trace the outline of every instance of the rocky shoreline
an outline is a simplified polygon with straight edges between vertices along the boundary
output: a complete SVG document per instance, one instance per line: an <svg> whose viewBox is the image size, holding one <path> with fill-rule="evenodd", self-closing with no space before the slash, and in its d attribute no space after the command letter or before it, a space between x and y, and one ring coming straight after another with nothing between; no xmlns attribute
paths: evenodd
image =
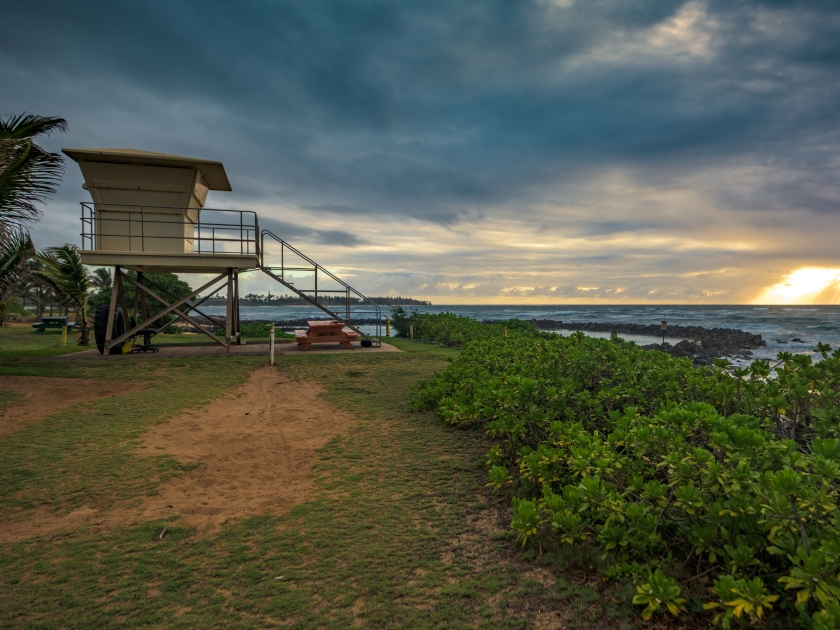
<svg viewBox="0 0 840 630"><path fill-rule="evenodd" d="M762 336L738 329L722 328L706 328L698 326L667 325L667 337L683 337L682 341L673 345L667 342L649 344L641 347L647 350L655 349L677 357L688 357L693 359L695 365L710 365L716 358L729 357L747 359L752 356L751 350L766 346ZM645 336L661 337L662 331L660 326L653 324L649 325L625 323L575 322L565 322L558 320L529 320L533 325L542 330L554 330L561 329L597 332L612 332Z"/></svg>
<svg viewBox="0 0 840 630"><path fill-rule="evenodd" d="M641 347L647 350L659 350L676 357L691 357L696 365L710 365L715 358L726 357L748 359L753 355L750 351L767 345L761 335L753 334L739 329L723 328L707 328L695 326L668 325L667 336L684 338L678 343L653 343ZM528 321L540 330L580 330L586 332L601 332L658 337L662 336L661 326L626 323L572 322L557 320L533 319ZM307 318L299 318L273 321L277 328L286 332L307 327ZM378 321L374 318L352 319L354 325L375 325ZM195 318L202 325L216 326L215 324L202 317ZM272 320L249 320L241 324L256 323L271 324ZM224 316L213 318L224 325ZM493 323L490 319L484 323Z"/></svg>

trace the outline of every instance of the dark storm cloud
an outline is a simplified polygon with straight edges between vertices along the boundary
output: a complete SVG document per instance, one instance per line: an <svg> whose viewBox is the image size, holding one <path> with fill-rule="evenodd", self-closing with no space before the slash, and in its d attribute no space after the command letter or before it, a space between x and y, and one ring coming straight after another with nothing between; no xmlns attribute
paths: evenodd
<svg viewBox="0 0 840 630"><path fill-rule="evenodd" d="M533 222L533 232L512 233L482 249L449 250L441 258L455 263L427 284L454 293L479 282L487 296L509 285L500 277L451 281L504 259L504 247L534 238L570 235L591 242L621 234L694 236L712 212L674 209L668 196L619 203L636 195L633 186L664 191L689 188L715 208L758 217L761 224L805 231L810 216L834 214L840 207L840 106L840 2L806 2L578 0L386 3L312 0L259 2L22 3L5 8L0 33L1 114L26 111L68 118L70 134L48 138L46 146L123 146L223 160L235 192L211 196L212 205L261 206L261 222L289 240L352 248L389 243L388 233L367 237L352 222L418 221L445 226L454 243L495 219ZM547 248L538 265L560 286L545 296L584 296L620 285L606 280L620 267L626 294L641 298L662 287L653 281L629 281L633 273L675 273L742 264L743 254L718 253L710 263L707 248L659 259L659 245L633 239L600 250ZM62 191L34 235L39 246L74 240L81 176L70 162ZM367 268L396 270L412 254L405 249L368 258ZM603 198L600 181L616 170L629 175ZM300 212L332 223L302 222ZM522 257L505 268L522 268L528 260ZM683 296L699 294L694 286L685 286ZM579 277L562 279L571 267Z"/></svg>
<svg viewBox="0 0 840 630"><path fill-rule="evenodd" d="M230 202L272 201L338 215L402 215L450 226L485 211L510 212L507 203L527 204L556 196L557 189L610 168L628 168L641 180L657 183L715 166L762 166L790 173L786 182L760 177L747 192L713 183L710 195L734 207L835 212L840 194L834 184L840 146L837 130L840 117L840 7L837 2L645 2L627 1L531 2L509 1L396 3L335 1L102 3L97 7L66 2L18 3L5 9L0 41L5 113L26 110L67 117L72 131L63 144L128 146L225 160L235 190ZM622 220L592 225L590 233L624 229ZM698 18L680 32L680 15ZM62 200L76 199L78 179ZM311 237L350 243L343 235ZM37 24L38 45L32 46L33 23Z"/></svg>

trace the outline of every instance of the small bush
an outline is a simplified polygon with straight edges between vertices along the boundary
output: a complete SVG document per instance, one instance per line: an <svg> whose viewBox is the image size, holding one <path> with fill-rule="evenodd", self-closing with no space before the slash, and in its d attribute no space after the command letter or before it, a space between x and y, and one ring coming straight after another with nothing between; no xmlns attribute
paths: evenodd
<svg viewBox="0 0 840 630"><path fill-rule="evenodd" d="M399 337L409 337L410 333L410 327L417 315L416 309L412 310L411 309L407 310L400 306L392 306L390 314L391 324Z"/></svg>
<svg viewBox="0 0 840 630"><path fill-rule="evenodd" d="M241 337L269 337L270 327L268 324L257 322L242 325L240 331Z"/></svg>
<svg viewBox="0 0 840 630"><path fill-rule="evenodd" d="M258 338L267 338L270 334L270 326L271 325L259 322L254 322L240 326L240 331L241 337ZM294 334L284 332L278 328L275 328L275 338L294 338Z"/></svg>

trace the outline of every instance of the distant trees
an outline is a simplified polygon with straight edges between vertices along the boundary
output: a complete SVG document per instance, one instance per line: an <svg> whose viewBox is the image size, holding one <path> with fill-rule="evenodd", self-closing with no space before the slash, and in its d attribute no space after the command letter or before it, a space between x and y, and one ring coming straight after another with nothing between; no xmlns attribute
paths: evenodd
<svg viewBox="0 0 840 630"><path fill-rule="evenodd" d="M240 303L249 306L283 306L306 305L306 301L296 295L286 295L258 294L250 293L240 298ZM430 302L406 297L371 297L370 300L379 305L430 305ZM318 302L326 306L334 305L338 306L346 304L346 298L341 295L318 295ZM362 303L359 298L351 297L349 302L354 305ZM215 299L211 298L207 303L212 305ZM219 303L224 299L218 298Z"/></svg>

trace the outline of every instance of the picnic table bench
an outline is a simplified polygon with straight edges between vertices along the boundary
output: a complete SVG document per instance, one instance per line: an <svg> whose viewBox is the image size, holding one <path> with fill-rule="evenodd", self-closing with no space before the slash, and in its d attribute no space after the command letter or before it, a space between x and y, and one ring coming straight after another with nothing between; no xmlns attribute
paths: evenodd
<svg viewBox="0 0 840 630"><path fill-rule="evenodd" d="M75 322L67 322L67 316L47 316L42 317L42 321L31 324L33 328L36 328L36 332L40 333L45 331L48 328L52 328L61 329L67 325L68 331L72 331L75 326Z"/></svg>
<svg viewBox="0 0 840 630"><path fill-rule="evenodd" d="M309 349L312 343L325 343L336 342L346 349L354 349L351 342L358 337L358 333L344 328L344 323L332 320L324 321L308 321L308 330L295 330L295 336L300 350L305 350Z"/></svg>

